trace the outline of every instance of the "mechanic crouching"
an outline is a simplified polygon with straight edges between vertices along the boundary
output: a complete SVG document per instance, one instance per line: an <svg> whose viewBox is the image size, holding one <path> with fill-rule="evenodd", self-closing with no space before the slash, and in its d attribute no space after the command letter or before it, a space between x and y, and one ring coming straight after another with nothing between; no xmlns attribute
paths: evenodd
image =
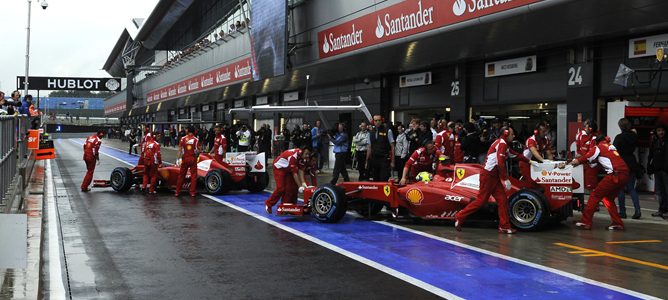
<svg viewBox="0 0 668 300"><path fill-rule="evenodd" d="M619 193L626 185L629 180L629 169L624 161L618 153L614 145L611 144L609 137L597 139L601 141L597 145L590 147L589 151L584 155L571 161L569 165L575 166L587 162L592 163L598 161L607 174L597 185L592 192L585 208L582 214L581 220L575 223L577 228L587 230L591 229L593 215L598 205L602 200L609 213L613 223L606 228L609 230L624 230L624 224L617 210L614 200ZM563 163L559 166L562 168L567 165Z"/></svg>
<svg viewBox="0 0 668 300"><path fill-rule="evenodd" d="M404 166L401 179L399 183L401 185L405 185L407 181L407 177L413 178L421 172L427 172L433 174L434 172L434 165L441 154L436 148L433 141L427 141L423 144L425 145L415 150L407 161Z"/></svg>
<svg viewBox="0 0 668 300"><path fill-rule="evenodd" d="M306 146L302 149L297 148L287 150L281 153L275 160L273 164L273 172L276 186L273 192L265 202L265 209L268 214L272 214L272 207L281 199L282 203L296 203L298 191L299 187L307 187L304 178L304 162L310 161L311 152L310 147Z"/></svg>
<svg viewBox="0 0 668 300"><path fill-rule="evenodd" d="M83 146L84 154L83 159L86 164L87 171L85 176L81 185L81 191L86 192L91 191L89 187L93 177L96 164L96 162L99 163L99 149L101 145L101 140L105 134L103 130L99 130L96 134L91 136L87 138Z"/></svg>
<svg viewBox="0 0 668 300"><path fill-rule="evenodd" d="M493 195L498 205L499 225L498 231L501 233L513 234L517 231L511 227L508 214L508 201L506 191L510 190L512 186L507 172L506 161L508 157L519 159L521 161L528 162L527 158L521 154L514 151L507 146L513 141L515 134L515 130L511 127L503 127L500 132L500 136L490 147L487 153L487 158L483 169L480 175L479 191L475 200L467 205L463 210L456 214L455 221L455 229L461 232L461 227L466 218L475 212L488 202L490 196Z"/></svg>
<svg viewBox="0 0 668 300"><path fill-rule="evenodd" d="M145 191L148 183L150 182L149 194L156 194L155 190L157 181L158 170L162 165L162 161L160 148L160 144L154 140L153 136L158 136L158 133L153 135L147 135L146 142L143 148L141 159L143 163L144 169L143 181L142 186L142 190Z"/></svg>
<svg viewBox="0 0 668 300"><path fill-rule="evenodd" d="M197 176L197 164L200 148L199 139L194 136L194 126L189 126L186 131L186 135L180 139L178 154L178 159L181 159L179 176L177 182L175 196L179 197L187 171L190 170L190 181L189 190L191 198L196 196Z"/></svg>

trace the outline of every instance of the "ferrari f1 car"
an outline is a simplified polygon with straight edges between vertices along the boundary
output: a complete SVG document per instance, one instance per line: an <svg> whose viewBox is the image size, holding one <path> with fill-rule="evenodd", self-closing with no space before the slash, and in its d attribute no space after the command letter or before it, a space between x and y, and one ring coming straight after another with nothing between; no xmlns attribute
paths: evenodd
<svg viewBox="0 0 668 300"><path fill-rule="evenodd" d="M247 189L252 192L259 192L264 190L270 181L265 168L264 153L257 154L250 152L248 153L228 153L225 160L220 164L208 154L200 154L197 166L197 174L187 173L183 188L187 189L190 184L190 176L198 176L198 184L202 184L208 194L221 194L233 190ZM138 165L132 168L118 167L113 170L109 180L95 180L93 187L111 187L118 192L128 192L134 185L140 186L143 179L144 165ZM166 166L158 169L158 187L175 189L180 169L179 166Z"/></svg>
<svg viewBox="0 0 668 300"><path fill-rule="evenodd" d="M422 181L399 186L395 181L383 182L346 182L335 185L328 184L318 187L309 187L304 190L304 205L290 204L281 204L277 209L278 215L301 215L309 213L318 221L330 223L339 221L349 208L366 217L370 217L380 212L384 206L388 208L394 217L436 220L454 220L455 215L477 196L482 166L477 164L441 165L431 181ZM532 167L532 178L536 184L511 178L512 188L506 192L509 200L509 213L512 224L520 230L532 231L540 229L551 220L562 221L572 215L572 211L580 202L574 195L574 191L581 189L580 179L573 179L581 176L572 176L577 172L573 169L558 169L555 162ZM496 216L496 201L492 196L486 208L480 211L481 215Z"/></svg>

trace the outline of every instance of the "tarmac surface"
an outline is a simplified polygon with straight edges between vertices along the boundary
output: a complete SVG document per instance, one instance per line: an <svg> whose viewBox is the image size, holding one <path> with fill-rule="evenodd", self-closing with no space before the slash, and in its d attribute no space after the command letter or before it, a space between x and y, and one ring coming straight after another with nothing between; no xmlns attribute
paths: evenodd
<svg viewBox="0 0 668 300"><path fill-rule="evenodd" d="M171 191L160 191L157 196L144 195L137 191L120 194L109 188L83 193L78 189L86 169L82 159L82 139L60 139L56 141L57 157L51 165L56 186L58 219L48 225L60 227L61 270L49 269L56 258L48 258L43 276L46 296L52 292L58 277L48 276L52 272L60 272L66 292L72 299L93 298L237 299L242 298L356 298L383 299L477 298L632 299L667 298L668 270L668 221L649 216L656 205L648 194L643 196L643 218L639 220L626 219L626 232L608 232L604 228L610 221L604 210L596 215L594 231L577 231L569 220L540 232L511 235L497 234L494 222L469 222L462 232L456 232L449 222L370 221L350 212L340 224L321 224L307 218L290 218L270 216L263 212L262 200L266 199L267 193L251 194L240 192L222 196L174 197ZM95 179L107 179L114 167L131 165L136 158L127 154L127 143L104 139L101 160L95 171ZM175 161L175 149L163 148L163 160ZM319 175L319 182L328 182L328 172Z"/></svg>

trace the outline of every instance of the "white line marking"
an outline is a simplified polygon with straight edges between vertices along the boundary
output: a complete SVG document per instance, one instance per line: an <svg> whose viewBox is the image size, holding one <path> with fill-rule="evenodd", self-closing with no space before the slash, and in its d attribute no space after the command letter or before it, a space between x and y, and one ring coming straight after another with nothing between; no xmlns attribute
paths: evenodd
<svg viewBox="0 0 668 300"><path fill-rule="evenodd" d="M512 257L497 253L473 246L434 235L394 224L383 221L371 221L373 222L409 232L446 243L471 250L488 255L534 268L559 275L589 284L605 288L622 293L643 299L662 299L655 297L630 290L605 283L590 279L577 275L549 267Z"/></svg>
<svg viewBox="0 0 668 300"><path fill-rule="evenodd" d="M66 295L62 274L61 257L60 235L58 225L58 220L56 215L55 200L53 191L54 185L51 167L50 160L46 160L46 170L45 175L47 179L47 185L46 194L48 209L48 225L49 245L48 249L49 255L49 297L52 299L65 299Z"/></svg>
<svg viewBox="0 0 668 300"><path fill-rule="evenodd" d="M234 209L257 219L268 224L288 232L323 247L333 251L371 267L414 285L441 297L449 299L464 299L446 291L393 269L336 246L299 231L240 207L210 195L202 194L201 195L214 201Z"/></svg>
<svg viewBox="0 0 668 300"><path fill-rule="evenodd" d="M253 217L264 222L303 238L314 243L374 268L445 298L450 299L464 299L446 291L375 262L343 249L301 232L276 222L272 220L220 199L206 194L200 194L203 196ZM426 237L495 257L559 275L579 281L633 296L644 299L662 299L657 297L651 296L584 277L527 261L493 252L480 248L423 232L383 221L371 221L379 224L403 230ZM126 164L133 165L109 154L102 153Z"/></svg>

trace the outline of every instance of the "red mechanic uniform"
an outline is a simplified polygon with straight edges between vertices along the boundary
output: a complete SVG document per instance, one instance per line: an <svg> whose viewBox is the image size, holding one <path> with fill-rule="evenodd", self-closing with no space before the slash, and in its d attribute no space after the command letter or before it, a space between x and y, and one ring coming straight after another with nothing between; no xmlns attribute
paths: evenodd
<svg viewBox="0 0 668 300"><path fill-rule="evenodd" d="M280 156L276 158L273 164L273 169L276 188L265 202L266 206L273 207L281 198L283 203L296 203L298 190L298 186L293 177L294 174L305 167L302 163L302 155L303 151L297 148L284 151Z"/></svg>
<svg viewBox="0 0 668 300"><path fill-rule="evenodd" d="M464 159L464 152L462 148L461 144L459 140L459 136L455 135L454 147L453 152L453 159L454 163L463 163Z"/></svg>
<svg viewBox="0 0 668 300"><path fill-rule="evenodd" d="M507 157L516 158L522 161L529 162L524 156L514 151L510 150L507 143L503 138L498 138L490 147L487 154L487 158L483 169L480 175L479 193L473 202L469 203L463 210L456 214L456 220L462 222L471 214L475 212L481 207L488 202L490 196L493 195L498 205L499 225L499 230L511 230L508 213L508 201L503 183L502 182L508 179L506 163Z"/></svg>
<svg viewBox="0 0 668 300"><path fill-rule="evenodd" d="M527 160L526 162L522 161L519 163L520 173L522 176L522 178L525 182L537 185L531 177L531 166L529 162L533 157L533 154L530 149L531 147L535 147L544 159L546 158L546 151L550 148L550 143L547 137L539 138L534 134L527 139L525 143L525 148L523 151L523 155Z"/></svg>
<svg viewBox="0 0 668 300"><path fill-rule="evenodd" d="M434 146L443 154L449 159L453 159L454 152L455 136L453 133L448 130L443 130L437 134L434 140Z"/></svg>
<svg viewBox="0 0 668 300"><path fill-rule="evenodd" d="M591 148L596 145L596 136L587 134L586 130L579 130L577 134L575 140L577 149L576 153L581 157L587 154ZM591 164L587 163L583 165L584 181L584 185L586 189L594 189L598 182L598 175L599 171L598 167L596 163Z"/></svg>
<svg viewBox="0 0 668 300"><path fill-rule="evenodd" d="M155 141L151 138L148 138L144 147L142 154L142 158L144 167L144 171L142 189L145 189L148 183L150 183L149 193L154 193L157 181L158 169L162 162L160 147L160 144Z"/></svg>
<svg viewBox="0 0 668 300"><path fill-rule="evenodd" d="M584 156L577 158L578 163L593 163L597 161L605 171L606 175L598 184L592 192L582 215L580 223L584 223L585 227L591 228L593 215L600 201L603 201L609 213L612 220L612 225L617 225L623 227L623 222L619 214L616 206L614 200L630 179L629 174L629 169L614 147L610 142L609 138L607 138L591 148Z"/></svg>
<svg viewBox="0 0 668 300"><path fill-rule="evenodd" d="M433 165L441 154L440 150L436 150L430 155L425 147L420 147L412 153L412 154L403 167L409 169L410 178L414 178L417 174L421 172L425 172L434 173Z"/></svg>
<svg viewBox="0 0 668 300"><path fill-rule="evenodd" d="M225 150L227 146L227 140L225 136L221 134L218 134L215 138L213 147L211 151L214 155L214 158L216 162L222 163L224 158L225 152Z"/></svg>
<svg viewBox="0 0 668 300"><path fill-rule="evenodd" d="M199 140L190 133L189 134L181 138L179 145L182 152L182 158L179 175L176 188L176 195L179 195L188 170L190 170L190 184L189 191L191 196L195 196L196 192L197 178L197 159L199 152Z"/></svg>
<svg viewBox="0 0 668 300"><path fill-rule="evenodd" d="M81 191L87 191L90 184L92 180L94 173L96 161L99 160L99 149L101 145L101 140L97 134L95 134L87 138L83 146L84 154L83 159L86 164L87 171L85 176L81 185Z"/></svg>

